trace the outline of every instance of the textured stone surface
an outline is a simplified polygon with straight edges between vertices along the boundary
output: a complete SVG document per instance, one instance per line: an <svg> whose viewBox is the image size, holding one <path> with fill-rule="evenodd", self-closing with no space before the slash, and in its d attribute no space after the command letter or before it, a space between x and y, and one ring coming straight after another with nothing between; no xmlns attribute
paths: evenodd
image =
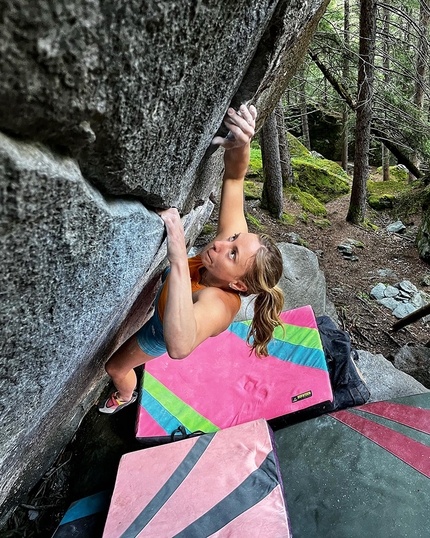
<svg viewBox="0 0 430 538"><path fill-rule="evenodd" d="M430 389L430 348L423 346L411 346L405 345L398 351L394 357L394 363L395 367L412 376L420 382L426 387Z"/></svg>
<svg viewBox="0 0 430 538"><path fill-rule="evenodd" d="M430 392L427 388L418 381L409 375L395 368L391 362L386 359L380 354L374 355L366 351L358 350L358 354L359 358L356 363L362 375L371 394L369 402L385 400L422 393Z"/></svg>
<svg viewBox="0 0 430 538"><path fill-rule="evenodd" d="M236 104L255 96L263 119L265 110L272 107L273 95L281 94L305 52L307 43L318 20L314 15L324 2L314 0L310 2L262 0L238 0L227 5L219 0L137 1L60 0L51 5L49 1L12 3L3 0L0 45L0 70L2 77L0 96L0 127L8 132L69 148L77 158L85 177L111 193L139 195L150 205L189 209L191 202L187 196L195 180L195 172L234 95Z"/></svg>
<svg viewBox="0 0 430 538"><path fill-rule="evenodd" d="M208 196L217 190L222 168L222 152L209 147L228 105L252 99L259 108L259 127L273 108L300 62L328 0L242 0L227 4L218 0L139 1L132 0L13 1L0 0L0 131L7 134L0 135L0 232L2 273L0 387L0 489L1 519L40 477L72 435L105 380L102 366L109 354L146 319L166 256L162 223L150 206L176 206L185 214L186 238L191 245L213 208Z"/></svg>
<svg viewBox="0 0 430 538"><path fill-rule="evenodd" d="M427 199L425 203L422 220L416 239L418 252L421 258L430 264L430 194L428 194Z"/></svg>
<svg viewBox="0 0 430 538"><path fill-rule="evenodd" d="M19 476L20 487L28 487L39 477L45 466L51 463L57 449L67 440L94 399L102 381L102 363L115 346L143 322L153 297L153 286L141 292L143 286L156 273L165 256L164 230L161 219L137 200L104 197L84 179L75 161L69 157L61 157L48 149L0 135L0 166L4 199L2 206L0 248L2 272L2 300L0 304L1 337L0 386L0 402L1 426L0 430L1 494L6 495ZM207 202L186 216L185 224L189 241L193 241L212 210L212 202ZM135 314L121 326L128 310ZM132 308L135 299L140 308Z"/></svg>

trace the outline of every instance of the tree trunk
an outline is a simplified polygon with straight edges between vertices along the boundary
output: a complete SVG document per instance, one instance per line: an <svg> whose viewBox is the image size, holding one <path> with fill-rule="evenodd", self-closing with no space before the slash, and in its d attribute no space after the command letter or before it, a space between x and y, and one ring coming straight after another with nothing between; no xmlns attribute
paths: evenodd
<svg viewBox="0 0 430 538"><path fill-rule="evenodd" d="M344 0L344 44L343 67L342 72L344 83L349 79L349 64L348 53L350 46L350 40L349 36L350 30L350 11L349 0ZM342 154L341 158L342 162L341 164L346 173L348 170L348 147L349 139L348 116L348 107L346 103L344 103L342 113Z"/></svg>
<svg viewBox="0 0 430 538"><path fill-rule="evenodd" d="M300 82L300 108L302 128L303 139L303 143L305 147L309 150L311 150L310 136L309 131L308 118L307 111L306 88L305 68L304 64L300 70L301 81Z"/></svg>
<svg viewBox="0 0 430 538"><path fill-rule="evenodd" d="M262 199L262 207L268 210L274 217L279 219L282 217L283 209L282 175L280 162L278 134L276 122L275 112L272 112L266 119L260 133L260 143L262 156L264 180Z"/></svg>
<svg viewBox="0 0 430 538"><path fill-rule="evenodd" d="M390 47L389 43L390 33L390 12L388 8L390 0L385 0L385 4L383 8L383 22L384 20L383 31L384 36L383 45L383 57L384 79L387 87L390 80L389 70L390 68ZM390 154L388 149L385 144L381 141L382 157L383 181L388 181L390 178L389 166L390 162Z"/></svg>
<svg viewBox="0 0 430 538"><path fill-rule="evenodd" d="M427 38L430 16L429 10L430 8L430 4L429 0L420 0L419 36L418 40L417 49L416 74L414 96L414 103L419 110L422 117L424 105L424 94L427 58L428 54L428 42ZM419 169L420 162L419 153L414 150L411 160L418 169ZM410 171L409 176L410 182L416 178L414 176Z"/></svg>
<svg viewBox="0 0 430 538"><path fill-rule="evenodd" d="M358 94L356 114L354 173L350 203L346 220L356 224L364 221L366 213L366 185L369 173L368 155L370 144L370 134L372 115L375 41L376 35L376 0L361 0L360 7L360 36L358 78Z"/></svg>
<svg viewBox="0 0 430 538"><path fill-rule="evenodd" d="M281 171L283 186L292 185L294 184L294 177L289 148L288 138L287 136L285 124L284 111L281 98L281 100L275 108L275 115L278 134L280 159Z"/></svg>

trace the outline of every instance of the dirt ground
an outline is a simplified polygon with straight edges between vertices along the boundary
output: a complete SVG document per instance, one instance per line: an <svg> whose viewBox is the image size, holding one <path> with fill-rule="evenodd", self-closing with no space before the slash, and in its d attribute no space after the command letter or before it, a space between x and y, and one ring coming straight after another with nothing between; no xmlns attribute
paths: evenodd
<svg viewBox="0 0 430 538"><path fill-rule="evenodd" d="M349 203L349 195L327 204L327 218L331 225L321 229L310 216L306 223L299 219L293 225L281 224L271 218L265 211L261 210L257 201L246 201L246 211L255 217L264 227L263 231L270 234L279 242L289 242L291 233L298 234L308 248L317 254L320 266L325 275L328 297L335 305L342 328L350 333L353 347L375 353L381 353L390 360L400 347L408 343L427 343L430 339L429 325L419 321L397 332L392 332L392 325L396 320L388 310L369 298L369 291L379 282L394 284L404 279L409 280L420 289L430 294L429 289L420 284L422 277L430 272L430 267L419 258L414 242L420 219L419 215L408 219L406 233L401 235L387 232L386 226L397 219L388 212L369 212L368 218L379 227L377 231L372 231L347 223L345 219ZM131 406L118 417L106 417L98 414L95 407L88 413L74 439L34 490L28 502L19 508L6 526L0 530L0 538L50 538L70 502L113 486L120 457L126 452L141 448L133 436L135 407ZM336 246L351 238L364 244L363 248L353 249L358 261L351 261L343 258ZM298 215L303 211L291 202L285 201L285 212ZM392 270L395 276L381 277L377 270ZM211 237L204 234L197 242L197 246L205 244ZM216 223L216 209L210 221ZM251 225L250 231L259 232L255 226ZM108 385L105 396L112 389Z"/></svg>

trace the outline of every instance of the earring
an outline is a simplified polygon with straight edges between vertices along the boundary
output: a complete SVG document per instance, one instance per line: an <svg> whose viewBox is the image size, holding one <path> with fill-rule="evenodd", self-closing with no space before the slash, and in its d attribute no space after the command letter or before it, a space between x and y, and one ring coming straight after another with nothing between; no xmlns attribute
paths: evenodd
<svg viewBox="0 0 430 538"><path fill-rule="evenodd" d="M232 288L232 284L230 283L227 285L231 288Z"/></svg>

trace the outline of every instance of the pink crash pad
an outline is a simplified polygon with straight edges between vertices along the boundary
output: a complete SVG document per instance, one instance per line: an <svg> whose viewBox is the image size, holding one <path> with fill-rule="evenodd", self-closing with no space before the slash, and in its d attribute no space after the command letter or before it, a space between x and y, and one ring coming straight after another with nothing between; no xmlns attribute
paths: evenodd
<svg viewBox="0 0 430 538"><path fill-rule="evenodd" d="M274 337L268 347L270 356L258 359L246 344L249 322L234 322L224 332L203 342L192 354L182 361L173 360L165 354L146 365L139 402L136 430L136 437L141 440L157 439L171 435L179 426L183 426L188 433L196 431L210 432L260 418L269 420L325 402L333 400L332 391L326 363L314 314L310 306L300 308L282 313L285 332L279 326L274 333Z"/></svg>
<svg viewBox="0 0 430 538"><path fill-rule="evenodd" d="M279 471L270 429L266 421L259 420L220 431L126 454L120 461L115 487L104 531L103 538L155 537L160 538L180 537L191 538L245 536L249 538L259 537L286 538L291 536Z"/></svg>

